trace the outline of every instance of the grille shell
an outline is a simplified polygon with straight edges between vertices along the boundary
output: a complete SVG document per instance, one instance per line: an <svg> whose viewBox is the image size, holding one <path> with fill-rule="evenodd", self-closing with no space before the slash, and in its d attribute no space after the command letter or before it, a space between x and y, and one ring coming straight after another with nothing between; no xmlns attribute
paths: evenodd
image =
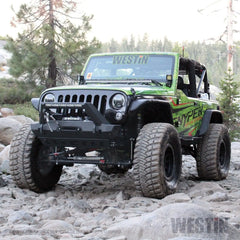
<svg viewBox="0 0 240 240"><path fill-rule="evenodd" d="M68 104L69 103L79 103L83 104L86 103L90 103L94 105L99 112L103 115L105 115L105 114L108 109L112 109L109 102L111 101L112 96L118 93L119 93L123 94L126 98L126 102L127 100L127 95L120 91L115 91L109 90L111 91L101 90L58 90L54 91L48 91L44 93L41 97L41 103L44 104L44 99L47 94L52 94L56 97L54 103ZM59 108L52 111L62 115L63 116L67 117L71 116L74 117L78 116L82 116L82 114L81 110L77 109L67 109ZM120 111L125 112L126 110L126 106Z"/></svg>

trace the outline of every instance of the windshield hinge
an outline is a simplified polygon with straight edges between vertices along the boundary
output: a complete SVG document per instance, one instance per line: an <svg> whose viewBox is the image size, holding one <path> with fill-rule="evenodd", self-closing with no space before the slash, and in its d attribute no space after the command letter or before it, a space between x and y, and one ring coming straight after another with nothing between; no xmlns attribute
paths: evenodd
<svg viewBox="0 0 240 240"><path fill-rule="evenodd" d="M79 85L84 85L85 83L85 81L84 76L79 74L78 76L77 74L77 77Z"/></svg>

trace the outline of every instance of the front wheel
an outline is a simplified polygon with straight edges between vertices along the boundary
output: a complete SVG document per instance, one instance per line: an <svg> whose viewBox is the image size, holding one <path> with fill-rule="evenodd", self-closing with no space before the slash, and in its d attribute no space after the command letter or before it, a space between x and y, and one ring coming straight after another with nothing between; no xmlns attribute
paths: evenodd
<svg viewBox="0 0 240 240"><path fill-rule="evenodd" d="M24 125L17 134L16 134L11 143L9 158L9 165L11 174L16 184L21 188L27 188L33 191L38 192L44 192L49 190L53 188L59 180L62 170L62 166L53 164L49 160L50 148L43 145L31 130L30 125Z"/></svg>
<svg viewBox="0 0 240 240"><path fill-rule="evenodd" d="M137 139L136 144L134 155L134 160L133 162L134 166L133 171L135 182L136 187L143 195L147 197L162 198L169 194L173 193L176 189L181 173L182 160L181 147L180 139L176 130L173 126L167 123L151 123L144 126L141 130Z"/></svg>
<svg viewBox="0 0 240 240"><path fill-rule="evenodd" d="M231 144L230 139L227 128L222 124L210 124L209 128L206 134L204 135L197 148L197 158L196 156L198 174L201 179L210 180L221 180L226 178L228 174L230 164L231 148Z"/></svg>

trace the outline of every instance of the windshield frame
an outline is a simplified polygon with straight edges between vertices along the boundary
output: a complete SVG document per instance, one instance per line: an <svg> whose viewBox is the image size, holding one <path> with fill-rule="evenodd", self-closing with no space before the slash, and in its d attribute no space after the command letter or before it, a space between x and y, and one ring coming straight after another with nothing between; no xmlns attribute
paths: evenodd
<svg viewBox="0 0 240 240"><path fill-rule="evenodd" d="M165 54L139 53L117 53L119 54L92 55L87 62L82 74L84 78L87 83L95 83L98 81L102 83L116 83L121 82L124 80L135 83L139 81L138 83L151 80L156 81L160 83L167 83L167 80L172 79L174 74L175 62L175 55ZM109 75L105 74L98 73L98 74L93 73L93 70L105 72L106 71ZM135 71L142 71L142 75L140 74L135 74L134 70ZM102 69L97 67L103 63ZM154 70L158 75L151 74ZM119 74L120 71L127 74ZM163 68L158 67L161 63ZM104 61L107 63L104 67ZM133 73L129 73L131 69ZM109 72L113 72L113 74L109 74ZM117 71L119 71L117 75Z"/></svg>

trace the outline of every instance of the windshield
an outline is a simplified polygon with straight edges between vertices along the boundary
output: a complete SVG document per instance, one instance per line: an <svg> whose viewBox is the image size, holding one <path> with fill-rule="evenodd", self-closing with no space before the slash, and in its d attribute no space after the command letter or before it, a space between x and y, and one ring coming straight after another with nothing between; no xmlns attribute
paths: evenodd
<svg viewBox="0 0 240 240"><path fill-rule="evenodd" d="M112 80L111 82L119 80L155 80L159 82L165 83L167 80L167 78L170 74L170 79L173 74L174 64L174 56L166 55L135 54L128 54L124 55L118 55L96 56L92 57L88 63L84 73L84 77L89 83L92 80L105 80L107 81Z"/></svg>

